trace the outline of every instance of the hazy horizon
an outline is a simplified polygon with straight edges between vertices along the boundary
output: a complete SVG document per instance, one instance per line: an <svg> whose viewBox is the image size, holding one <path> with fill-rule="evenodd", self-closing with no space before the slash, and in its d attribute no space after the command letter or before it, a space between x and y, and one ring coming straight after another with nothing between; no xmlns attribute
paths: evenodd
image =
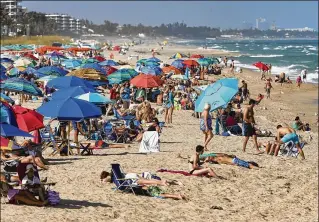
<svg viewBox="0 0 319 222"><path fill-rule="evenodd" d="M27 7L29 11L36 11L46 13L63 13L81 19L87 19L97 24L101 24L105 20L107 20L121 24L129 24L136 25L141 22L144 25L159 25L163 23L183 22L190 26L205 26L225 28L243 28L243 20L255 27L257 17L265 18L270 25L274 20L277 27L284 28L299 28L308 27L318 30L318 1L296 1L290 2L286 1L258 2L248 1L236 2L209 2L191 1L187 2L153 1L143 1L138 2L132 1L128 2L94 1L23 1L22 5Z"/></svg>

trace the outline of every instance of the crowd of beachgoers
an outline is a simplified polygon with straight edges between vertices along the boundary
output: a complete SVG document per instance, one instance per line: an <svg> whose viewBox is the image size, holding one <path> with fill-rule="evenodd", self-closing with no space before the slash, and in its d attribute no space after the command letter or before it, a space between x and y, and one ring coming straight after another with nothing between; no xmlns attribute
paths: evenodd
<svg viewBox="0 0 319 222"><path fill-rule="evenodd" d="M178 175L196 180L200 178L211 178L218 180L228 180L229 176L216 172L216 164L263 171L263 166L258 161L261 156L270 156L274 158L307 159L307 151L303 151L313 140L313 128L318 127L318 119L314 124L302 122L302 116L298 115L288 124L282 122L271 128L262 128L256 120L256 114L263 105L264 100L276 100L272 94L275 85L280 88L293 83L283 72L272 81L271 66L258 61L255 65L260 69L259 79L265 86L254 97L251 92L249 82L241 77L243 70L235 66L233 58L228 60L226 56L214 57L195 53L184 54L178 51L170 56L171 62L163 61L161 54L168 46L149 50L150 57L141 59L134 55L129 57L126 63L123 58L134 48L134 43L129 46L97 50L79 48L65 49L61 47L43 47L26 52L4 52L1 56L1 124L1 197L12 204L39 206L58 206L63 198L63 191L55 188L56 183L62 183L39 175L51 170L50 157L55 156L93 156L101 152L108 153L110 149L121 150L132 150L137 144L139 153L148 153L155 155L162 152L162 143L165 138L165 131L184 132L184 124L175 125L176 119L185 118L196 119L197 124L191 128L191 132L201 132L202 136L192 148L192 154L177 152L177 159L187 162L188 168L170 169L158 163L159 170L155 172L136 169L136 172L124 173L128 170L122 167L121 160L103 163L110 166L109 170L104 169L96 179L103 184L112 184L118 191L163 199L170 198L179 200L192 201L192 198L183 191L185 184L171 175ZM238 138L234 141L241 141L241 152L222 152L215 148L218 137L225 138ZM248 150L255 150L248 160L241 157ZM302 77L297 78L295 88L301 88ZM177 191L166 191L169 186L178 187ZM122 57L116 61L117 55ZM248 143L251 138L252 146Z"/></svg>

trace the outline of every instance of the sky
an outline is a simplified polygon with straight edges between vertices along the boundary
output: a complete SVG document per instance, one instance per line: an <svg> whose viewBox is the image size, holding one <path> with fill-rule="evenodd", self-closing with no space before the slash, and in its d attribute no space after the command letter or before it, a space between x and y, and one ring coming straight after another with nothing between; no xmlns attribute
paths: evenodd
<svg viewBox="0 0 319 222"><path fill-rule="evenodd" d="M101 24L105 20L107 20L121 24L130 24L135 25L139 23L146 25L157 25L178 22L183 22L190 26L200 26L198 25L225 28L242 28L243 21L251 23L255 26L255 19L261 17L266 19L271 24L274 20L279 28L297 28L308 27L318 29L318 1L221 1L125 1L64 1L23 1L22 5L27 7L29 11L35 11L47 13L65 13L80 19L87 19L97 24Z"/></svg>

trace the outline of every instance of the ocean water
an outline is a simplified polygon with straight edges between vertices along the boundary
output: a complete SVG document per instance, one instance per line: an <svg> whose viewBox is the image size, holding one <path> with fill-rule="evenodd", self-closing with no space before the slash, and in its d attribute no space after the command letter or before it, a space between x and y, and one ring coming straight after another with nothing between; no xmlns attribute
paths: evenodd
<svg viewBox="0 0 319 222"><path fill-rule="evenodd" d="M284 71L291 79L295 79L300 74L302 69L307 69L308 73L307 78L307 82L318 83L318 40L208 40L204 40L185 40L177 41L174 43L185 45L193 45L199 47L207 46L208 49L218 49L227 52L236 52L241 55L233 58L235 61L235 65L245 68L247 68L258 71L258 69L251 64L260 61L267 64L272 64L272 74L279 74Z"/></svg>

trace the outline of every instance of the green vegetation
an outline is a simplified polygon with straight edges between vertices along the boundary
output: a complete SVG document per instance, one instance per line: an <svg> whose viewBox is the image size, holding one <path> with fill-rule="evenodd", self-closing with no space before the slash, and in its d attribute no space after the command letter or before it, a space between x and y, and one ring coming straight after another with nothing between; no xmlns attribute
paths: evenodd
<svg viewBox="0 0 319 222"><path fill-rule="evenodd" d="M69 37L53 36L31 36L29 37L25 36L21 36L19 37L13 37L1 38L1 45L21 44L27 44L46 45L52 45L53 42L68 43L70 42L70 38Z"/></svg>

